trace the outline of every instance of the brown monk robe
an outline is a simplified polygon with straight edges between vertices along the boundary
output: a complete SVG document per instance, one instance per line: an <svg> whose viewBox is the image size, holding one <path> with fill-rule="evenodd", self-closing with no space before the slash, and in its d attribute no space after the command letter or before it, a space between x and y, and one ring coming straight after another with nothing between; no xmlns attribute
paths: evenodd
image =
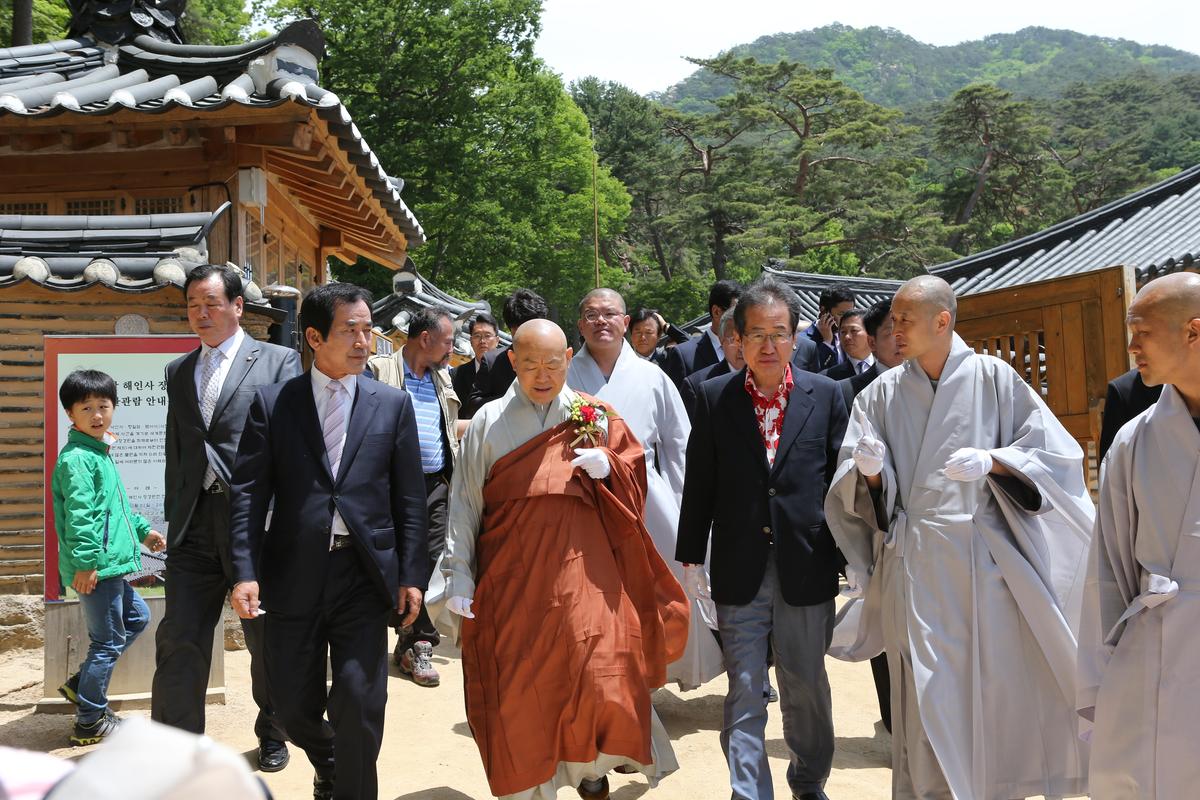
<svg viewBox="0 0 1200 800"><path fill-rule="evenodd" d="M686 644L688 613L685 595L656 550L642 521L646 481L644 453L624 423L609 409L606 449L612 471L606 481L596 481L571 465L575 427L569 420L548 430L497 461L484 488L484 525L477 543L476 619L463 620L462 639L468 718L494 795L513 795L552 780L561 762L593 762L602 754L652 764L650 691L666 683L666 665L680 657Z"/></svg>

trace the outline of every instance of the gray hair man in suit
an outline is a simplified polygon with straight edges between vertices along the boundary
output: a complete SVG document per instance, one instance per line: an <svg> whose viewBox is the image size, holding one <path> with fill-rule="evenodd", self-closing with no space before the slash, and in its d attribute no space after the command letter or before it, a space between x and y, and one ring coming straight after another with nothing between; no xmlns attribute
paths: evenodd
<svg viewBox="0 0 1200 800"><path fill-rule="evenodd" d="M231 471L249 407L257 389L301 374L301 363L297 351L252 339L240 326L244 303L242 275L233 267L206 265L195 268L185 281L189 325L202 342L199 348L168 364L166 371L168 402L166 438L165 512L168 523L168 556L166 570L166 609L156 634L156 662L151 705L154 720L197 734L204 733L206 696L214 632L221 617L226 594L233 585L229 533ZM258 763L263 771L282 771L289 759L284 734L272 710L262 653L262 620L241 621L251 658L252 693L259 710L254 731L259 740Z"/></svg>

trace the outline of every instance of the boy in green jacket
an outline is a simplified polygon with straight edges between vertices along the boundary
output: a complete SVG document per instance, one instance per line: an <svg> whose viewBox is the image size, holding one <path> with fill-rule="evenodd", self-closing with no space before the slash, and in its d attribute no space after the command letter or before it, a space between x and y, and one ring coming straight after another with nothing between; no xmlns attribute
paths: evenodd
<svg viewBox="0 0 1200 800"><path fill-rule="evenodd" d="M59 398L72 423L67 443L59 455L52 477L53 511L59 546L59 573L63 587L69 585L78 593L91 643L78 673L70 678L58 691L79 707L70 741L74 745L90 745L98 742L115 730L120 720L108 709L107 688L117 659L149 623L149 607L122 577L141 568L139 541L155 552L165 549L165 537L150 528L145 518L131 511L127 495L109 451L112 438L108 433L117 399L117 387L110 376L94 369L71 372L60 389Z"/></svg>

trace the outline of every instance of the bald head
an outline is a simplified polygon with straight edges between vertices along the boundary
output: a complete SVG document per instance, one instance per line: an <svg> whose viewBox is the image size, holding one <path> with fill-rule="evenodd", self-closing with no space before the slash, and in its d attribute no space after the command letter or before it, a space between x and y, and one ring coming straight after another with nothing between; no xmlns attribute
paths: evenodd
<svg viewBox="0 0 1200 800"><path fill-rule="evenodd" d="M579 313L581 318L588 307L594 305L613 305L623 313L628 311L624 300L620 293L608 288L598 288L590 291L581 299L579 306Z"/></svg>
<svg viewBox="0 0 1200 800"><path fill-rule="evenodd" d="M897 292L896 300L904 300L925 310L931 317L943 311L949 312L952 326L956 318L957 310L956 298L952 288L944 279L933 275L921 275L907 281Z"/></svg>
<svg viewBox="0 0 1200 800"><path fill-rule="evenodd" d="M531 401L540 405L546 405L559 395L565 383L567 370L572 354L563 331L553 322L543 319L535 319L526 322L519 327L513 337L513 345L508 355L513 366L521 389Z"/></svg>
<svg viewBox="0 0 1200 800"><path fill-rule="evenodd" d="M1137 295L1128 310L1127 321L1130 332L1129 350L1146 385L1174 384L1187 399L1189 392L1197 394L1196 401L1200 403L1200 275L1184 272L1164 276L1148 283Z"/></svg>

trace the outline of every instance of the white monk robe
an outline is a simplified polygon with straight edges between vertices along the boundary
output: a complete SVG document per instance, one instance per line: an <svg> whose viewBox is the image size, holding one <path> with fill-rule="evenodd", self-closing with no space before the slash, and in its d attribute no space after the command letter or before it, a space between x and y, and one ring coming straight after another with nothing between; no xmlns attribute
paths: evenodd
<svg viewBox="0 0 1200 800"><path fill-rule="evenodd" d="M1200 433L1181 396L1172 386L1166 386L1158 403L1122 427L1106 457L1102 471L1099 506L1086 586L1079 658L1079 709L1085 719L1093 719L1090 789L1096 800L1170 800L1200 796L1200 597Z"/></svg>
<svg viewBox="0 0 1200 800"><path fill-rule="evenodd" d="M483 487L495 463L530 440L570 418L570 404L577 395L566 385L552 404L545 406L535 405L521 389L518 381L514 381L502 398L484 404L471 420L462 440L452 482L448 511L447 538L439 569L444 585L435 605L431 604L430 613L440 631L450 636L457 646L460 642L459 617L443 607L444 601L456 596L474 598L475 591L476 545L484 514ZM679 767L668 734L651 705L652 765L636 764L623 757L600 754L594 762L561 762L553 779L525 792L506 796L501 800L556 800L559 788L575 788L586 778L605 774L619 766L629 766L646 776L652 786Z"/></svg>
<svg viewBox="0 0 1200 800"><path fill-rule="evenodd" d="M566 385L610 403L622 417L642 445L646 454L648 487L645 514L645 524L660 554L681 584L686 588L682 566L674 557L685 470L685 458L690 422L678 391L666 373L654 363L639 358L627 341L607 381L585 345L570 363ZM683 657L667 667L667 680L676 682L683 689L693 689L724 673L723 657L706 619L715 627L714 610L690 595L690 621L688 641Z"/></svg>
<svg viewBox="0 0 1200 800"><path fill-rule="evenodd" d="M826 520L850 565L869 578L856 614L844 617L842 624L857 623L837 656L851 660L868 659L886 648L891 676L893 735L893 797L980 800L1081 795L1086 791L1086 751L1079 741L1074 711L1076 635L1094 509L1084 484L1081 449L1036 394L1004 361L976 354L955 334L950 355L936 388L914 359L884 373L857 397L826 504ZM943 468L952 453L963 447L983 448L1018 476L961 482L944 477ZM862 435L873 435L887 444L878 512L851 453Z"/></svg>

